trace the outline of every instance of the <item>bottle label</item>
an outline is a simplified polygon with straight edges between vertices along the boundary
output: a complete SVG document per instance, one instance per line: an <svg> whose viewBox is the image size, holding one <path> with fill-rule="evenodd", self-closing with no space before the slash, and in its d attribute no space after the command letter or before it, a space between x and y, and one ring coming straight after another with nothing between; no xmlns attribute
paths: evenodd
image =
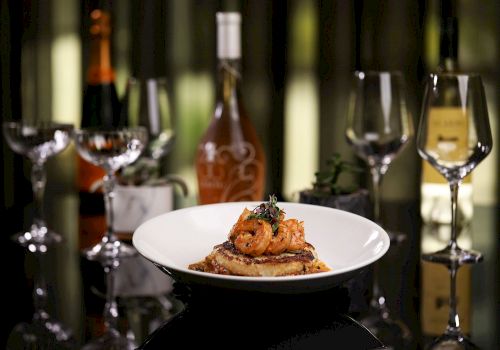
<svg viewBox="0 0 500 350"><path fill-rule="evenodd" d="M444 161L456 161L463 160L468 158L468 117L461 107L435 107L429 110L429 121L427 133L427 143L426 147L437 153L440 159ZM438 183L447 183L446 179L426 161L423 162L423 182ZM470 174L464 180L464 182L471 182Z"/></svg>
<svg viewBox="0 0 500 350"><path fill-rule="evenodd" d="M264 163L256 158L256 149L251 143L243 142L230 145L224 145L218 146L213 142L207 142L199 146L198 163L198 176L200 195L200 201L203 203L211 203L237 201L252 200L262 200L263 188Z"/></svg>

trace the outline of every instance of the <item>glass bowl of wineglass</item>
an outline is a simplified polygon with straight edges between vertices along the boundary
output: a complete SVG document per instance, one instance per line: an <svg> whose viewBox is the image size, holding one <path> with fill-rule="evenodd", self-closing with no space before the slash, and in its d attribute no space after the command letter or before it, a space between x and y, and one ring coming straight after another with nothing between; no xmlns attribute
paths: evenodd
<svg viewBox="0 0 500 350"><path fill-rule="evenodd" d="M118 308L114 292L114 271L120 264L121 259L137 255L134 248L118 240L113 231L113 222L114 216L112 203L114 195L114 187L116 182L115 173L120 169L131 164L137 160L147 145L147 130L143 127L130 128L108 129L91 128L74 131L74 137L78 153L87 161L104 169L106 174L103 180L103 187L107 225L107 229L100 243L84 251L84 255L87 259L100 262L104 269L107 281L107 291L104 318L107 329L103 336L92 341L83 348L87 350L119 348L124 349L134 349L136 345L133 340L120 334L117 327L118 317Z"/></svg>
<svg viewBox="0 0 500 350"><path fill-rule="evenodd" d="M422 255L424 260L445 265L449 271L450 278L449 319L445 332L430 345L429 349L477 349L477 346L462 334L457 310L456 289L456 274L461 265L479 263L483 257L480 252L461 248L457 242L458 229L457 220L457 201L459 188L462 181L490 152L493 145L484 90L480 76L473 74L433 74L428 77L426 87L417 138L417 148L420 156L428 162L445 177L449 184L451 199L451 235L446 247L436 252Z"/></svg>
<svg viewBox="0 0 500 350"><path fill-rule="evenodd" d="M70 331L59 322L53 319L47 311L47 305L48 291L44 276L44 258L49 246L61 242L61 236L48 228L45 218L43 207L46 178L45 164L47 160L63 151L70 143L73 125L50 122L30 122L16 121L16 122L3 122L3 134L8 145L13 151L26 157L32 162L31 179L34 201L34 210L33 221L28 230L16 234L13 238L17 243L27 248L29 252L33 253L37 260L37 269L34 280L33 300L35 309L31 323L23 323L16 325L9 338L9 342L14 342L17 347L28 348L36 347L45 348L63 347L72 345L72 336Z"/></svg>
<svg viewBox="0 0 500 350"><path fill-rule="evenodd" d="M383 226L381 222L380 209L380 196L381 182L390 165L411 138L413 134L412 120L407 109L403 77L399 72L358 71L354 73L354 86L352 91L348 114L345 134L348 142L354 150L356 154L366 162L370 170L372 180L374 221ZM397 348L405 348L405 344L411 339L411 334L407 326L400 320L391 317L383 291L378 282L379 265L375 263L373 277L373 291L368 313L360 322L368 328L385 344ZM391 239L391 244L401 240L398 233L388 232Z"/></svg>

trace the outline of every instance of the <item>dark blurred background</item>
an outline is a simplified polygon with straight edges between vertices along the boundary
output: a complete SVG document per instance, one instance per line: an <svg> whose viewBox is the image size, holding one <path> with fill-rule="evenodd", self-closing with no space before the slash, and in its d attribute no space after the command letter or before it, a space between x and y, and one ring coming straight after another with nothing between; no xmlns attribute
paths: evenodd
<svg viewBox="0 0 500 350"><path fill-rule="evenodd" d="M116 83L119 95L123 95L127 78L131 76L166 76L169 82L177 144L168 159L169 172L179 174L189 183L190 197L178 200L178 207L196 204L194 157L196 146L213 113L215 94L215 13L223 9L242 12L243 94L248 113L257 129L265 148L268 163L266 193L277 193L287 200L297 200L297 192L311 185L315 173L333 152L340 152L346 159L357 160L343 137L351 74L356 69L399 70L404 74L412 117L417 126L423 88L422 79L438 65L441 0L385 0L286 0L280 1L252 0L190 0L140 1L126 0L101 2L77 0L3 0L0 6L0 72L1 82L0 113L4 121L35 118L79 124L88 55L90 9L99 5L109 9L113 17L112 58L117 75ZM499 144L498 119L500 112L499 82L500 78L500 2L496 0L457 0L445 2L456 5L459 22L459 60L462 71L480 73L484 81L495 145L493 152L473 173L474 203L488 205L498 201ZM1 245L19 251L6 261L2 253L3 280L12 280L9 284L2 283L6 295L1 302L2 313L17 314L1 332L4 337L13 324L31 314L29 279L25 280L23 251L8 242L8 235L22 228L29 220L29 204L32 200L29 179L29 164L11 151L1 142L3 192ZM392 202L418 200L421 162L412 141L391 166L384 181L383 200ZM48 192L52 195L75 192L75 147L70 147L49 164ZM66 304L76 300L79 292L70 286L63 292ZM24 293L27 306L9 305L9 298ZM75 218L68 218L61 229L77 233ZM79 315L62 310L63 318L71 325ZM77 209L77 196L60 205ZM69 238L68 247L77 246L77 237ZM365 184L367 180L364 175L359 179L350 179Z"/></svg>

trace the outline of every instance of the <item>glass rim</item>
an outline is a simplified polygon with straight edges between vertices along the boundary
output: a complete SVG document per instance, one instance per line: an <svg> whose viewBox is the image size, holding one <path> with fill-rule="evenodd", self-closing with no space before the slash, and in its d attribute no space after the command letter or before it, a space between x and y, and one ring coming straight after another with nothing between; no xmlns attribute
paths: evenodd
<svg viewBox="0 0 500 350"><path fill-rule="evenodd" d="M477 79L477 78L481 79L481 75L478 73L473 72L465 73L461 73L445 72L439 73L433 72L435 73L429 73L427 76L428 79L434 79L435 77L440 78L440 77L445 78L450 78L465 77Z"/></svg>
<svg viewBox="0 0 500 350"><path fill-rule="evenodd" d="M113 127L109 128L97 127L86 127L73 130L75 134L88 134L93 132L97 132L110 135L128 132L143 132L147 134L147 130L145 127L141 126L136 126L132 127Z"/></svg>
<svg viewBox="0 0 500 350"><path fill-rule="evenodd" d="M381 71L375 70L357 70L352 74L356 77L359 77L360 75L379 76L382 74L388 74L392 76L404 77L403 76L402 71L398 70L379 70Z"/></svg>
<svg viewBox="0 0 500 350"><path fill-rule="evenodd" d="M64 123L52 121L26 121L20 120L18 121L12 120L10 121L6 121L2 122L2 127L5 128L31 127L43 129L54 129L58 128L73 129L74 125L70 123Z"/></svg>

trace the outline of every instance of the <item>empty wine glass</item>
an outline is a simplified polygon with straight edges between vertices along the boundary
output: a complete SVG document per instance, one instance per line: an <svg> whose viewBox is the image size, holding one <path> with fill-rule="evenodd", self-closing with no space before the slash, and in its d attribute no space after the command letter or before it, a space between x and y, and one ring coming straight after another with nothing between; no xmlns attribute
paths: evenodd
<svg viewBox="0 0 500 350"><path fill-rule="evenodd" d="M381 72L369 71L367 72L355 72L354 77L354 88L351 95L346 130L347 140L359 157L366 161L370 169L373 185L374 213L374 221L380 224L380 188L383 175L387 172L389 165L411 138L413 131L411 119L407 109L402 75L397 72ZM391 318L383 293L378 282L379 266L375 263L373 281L373 293L368 314L361 322L385 343L396 348L404 348L404 342L410 338L410 331L402 321Z"/></svg>
<svg viewBox="0 0 500 350"><path fill-rule="evenodd" d="M460 248L457 243L457 197L460 184L465 177L488 155L492 148L492 139L484 91L480 76L476 75L456 74L433 74L428 77L423 104L417 139L417 146L419 154L443 175L449 183L451 196L451 237L446 247L440 251L423 255L424 260L443 264L448 267L450 274L450 308L448 324L444 334L431 344L430 349L477 349L475 345L465 338L461 331L456 306L456 272L459 266L466 263L476 263L482 261L482 256L480 252Z"/></svg>
<svg viewBox="0 0 500 350"><path fill-rule="evenodd" d="M32 345L42 349L60 347L65 344L69 345L72 341L71 333L60 323L52 318L46 310L48 293L43 271L45 253L50 245L61 241L61 236L48 228L45 220L43 206L46 179L45 164L47 159L59 153L66 148L71 139L72 125L47 122L36 122L32 123L18 122L3 122L3 133L7 143L13 151L27 157L32 162L31 175L31 180L34 199L34 211L33 222L28 231L18 233L14 236L14 240L34 254L37 260L37 270L35 275L33 297L35 310L31 324L24 323L17 325L9 338L19 346L29 349Z"/></svg>
<svg viewBox="0 0 500 350"><path fill-rule="evenodd" d="M120 264L121 259L133 256L137 253L133 248L117 239L113 232L113 209L112 201L114 196L115 176L116 171L136 161L144 149L147 143L147 132L144 127L106 130L102 129L92 128L75 131L74 136L77 149L82 158L95 165L102 167L106 173L103 184L104 195L107 224L107 230L100 243L88 249L84 253L87 259L100 262L104 269L107 281L106 303L104 313L105 324L107 329L104 335L88 343L83 349L87 350L102 349L133 349L137 346L134 341L120 334L118 330L118 309L114 292L114 271Z"/></svg>
<svg viewBox="0 0 500 350"><path fill-rule="evenodd" d="M140 159L132 165L121 170L121 179L131 184L139 184L156 185L163 181L163 161L165 157L170 151L174 142L174 134L171 119L171 111L166 78L149 78L141 79L132 77L128 79L126 92L123 102L122 112L131 126L141 126L145 127L148 133L148 143Z"/></svg>

